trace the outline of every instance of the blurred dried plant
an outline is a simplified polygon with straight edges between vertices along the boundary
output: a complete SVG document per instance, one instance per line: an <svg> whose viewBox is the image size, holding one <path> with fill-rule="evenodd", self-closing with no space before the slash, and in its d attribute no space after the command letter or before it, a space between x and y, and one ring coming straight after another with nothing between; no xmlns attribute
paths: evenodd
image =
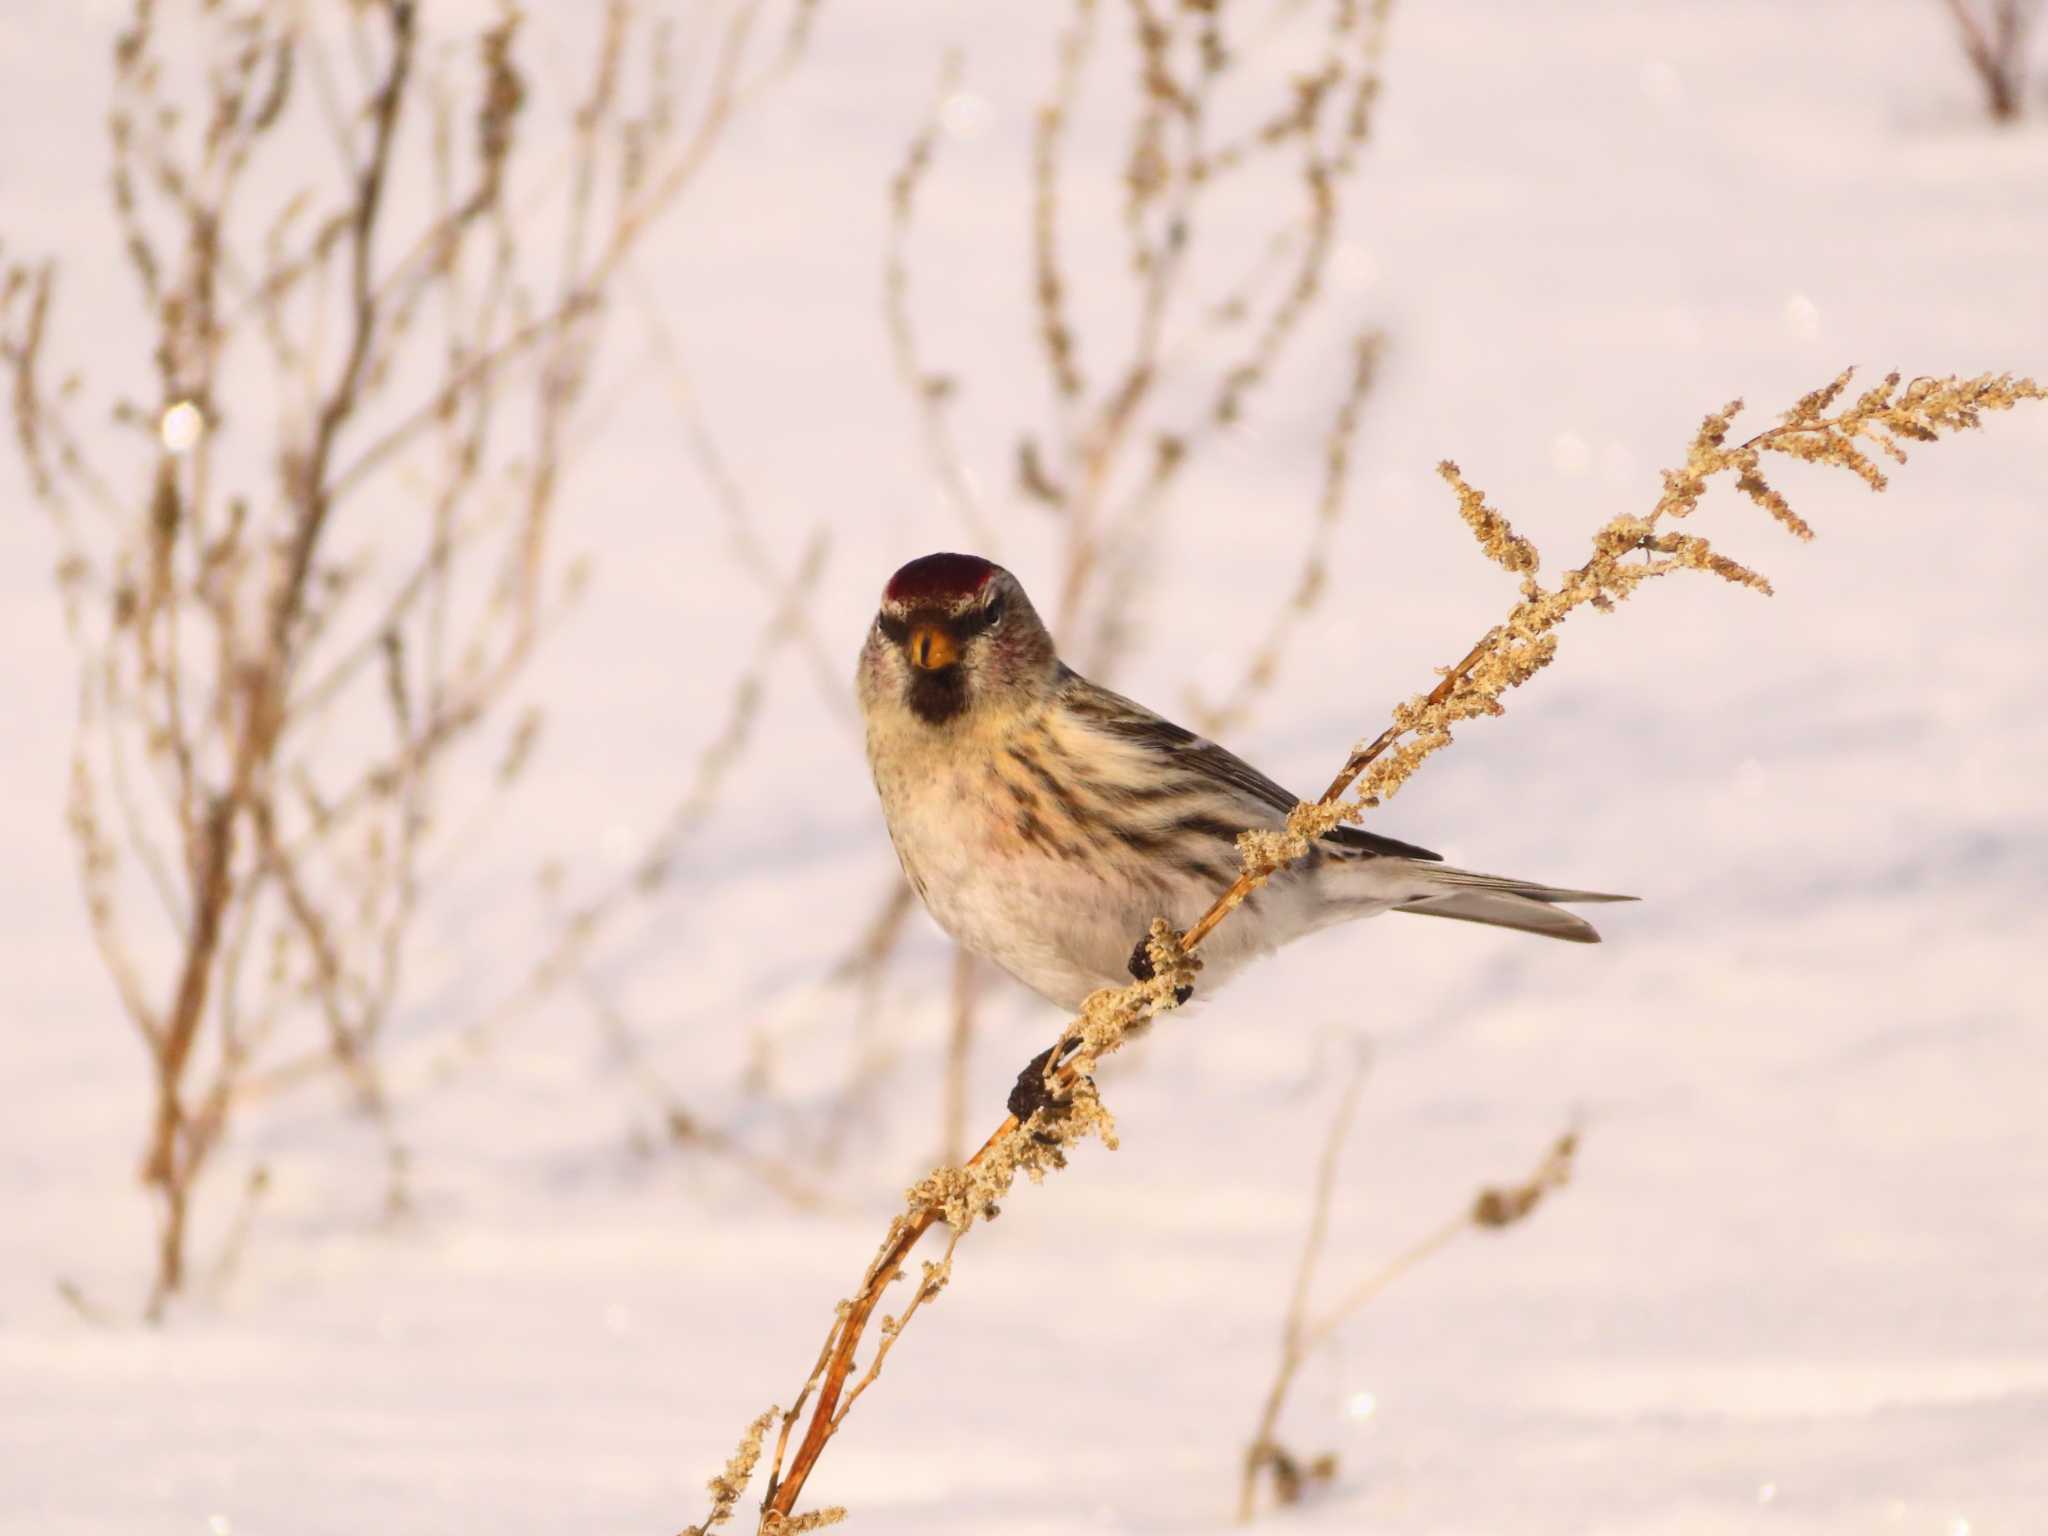
<svg viewBox="0 0 2048 1536"><path fill-rule="evenodd" d="M1650 580L1680 571L1699 571L1768 594L1765 578L1714 549L1705 538L1669 527L1695 512L1711 481L1725 478L1797 537L1812 531L1761 473L1766 453L1847 470L1878 491L1888 483L1865 447L1899 463L1905 446L1982 425L1984 416L2048 396L2034 381L2005 375L1903 381L1894 373L1837 409L1852 377L1846 372L1798 400L1775 425L1730 447L1728 441L1739 400L1706 417L1648 513L1619 515L1595 531L1587 560L1545 587L1538 552L1447 462L1440 468L1486 555L1520 578L1518 601L1440 677L1433 689L1396 707L1380 735L1353 750L1318 801L1297 805L1284 832L1246 830L1238 840L1242 872L1184 934L1155 919L1147 946L1153 978L1092 993L1059 1038L1020 1074L1018 1104L964 1165L938 1167L912 1187L852 1296L839 1302L813 1369L791 1408L783 1411L757 1531L782 1530L827 1446L844 1426L852 1401L870 1386L915 1313L950 1280L957 1245L978 1221L995 1217L1020 1175L1036 1183L1067 1165L1067 1148L1092 1135L1116 1147L1115 1123L1090 1076L1095 1063L1139 1037L1159 1014L1173 1010L1198 978L1202 942L1253 892L1309 850L1315 836L1380 806L1467 721L1505 712L1501 698L1555 660L1561 625L1583 607L1608 612ZM856 1352L877 1309L923 1235L942 1223L949 1230L945 1257L926 1268L910 1309L881 1323L883 1342L849 1395ZM1500 1227L1526 1215L1569 1167L1569 1141L1556 1147L1530 1184L1485 1193L1460 1223Z"/></svg>
<svg viewBox="0 0 2048 1536"><path fill-rule="evenodd" d="M728 1161L798 1207L814 1208L823 1202L813 1183L790 1162L752 1148L689 1105L652 1062L640 1034L592 966L602 938L630 912L656 900L676 884L689 843L711 818L720 794L751 743L767 692L770 667L786 647L816 633L809 623L811 601L825 565L827 541L819 529L786 577L765 567L761 579L774 590L775 604L735 682L719 727L702 748L677 800L624 869L572 904L561 904L559 866L543 870L544 893L554 906L555 934L532 966L494 1008L465 1027L460 1043L465 1053L482 1054L511 1020L565 989L591 1013L613 1058L627 1070L629 1081L655 1110L666 1143Z"/></svg>
<svg viewBox="0 0 2048 1536"><path fill-rule="evenodd" d="M2016 121L2025 111L2028 50L2042 0L1944 0L1965 56L1982 89L1987 112L1996 123Z"/></svg>
<svg viewBox="0 0 2048 1536"><path fill-rule="evenodd" d="M693 179L738 112L802 49L815 0L796 0L767 63L754 43L768 0L741 0L697 13L710 45L687 80L677 58L696 43L629 0L605 6L587 76L560 129L534 121L516 8L464 38L429 34L415 0L312 9L290 0L136 2L113 55L112 215L146 312L142 377L114 383L113 435L90 420L83 386L50 365L58 264L10 267L0 294L0 335L18 447L60 539L58 581L81 672L70 812L93 935L155 1076L142 1173L160 1212L152 1316L185 1281L192 1198L253 1072L310 1026L323 1042L312 1051L385 1130L387 1199L402 1202L404 1165L377 1051L402 986L408 939L448 849L447 813L509 790L531 762L543 719L533 707L511 717L517 682L580 580L555 557L555 514L587 416L584 398L624 260Z"/></svg>
<svg viewBox="0 0 2048 1536"><path fill-rule="evenodd" d="M1051 520L1059 545L1059 594L1051 622L1077 667L1110 682L1134 643L1133 616L1172 496L1223 434L1242 428L1259 392L1311 321L1355 336L1325 438L1323 486L1312 508L1302 563L1242 678L1215 700L1192 699L1194 721L1211 733L1239 723L1276 677L1299 624L1323 595L1330 541L1346 505L1353 442L1381 349L1377 331L1331 309L1330 277L1353 175L1367 145L1391 0L1312 7L1070 0L1047 87L1036 105L1030 165L1030 312L1043 391L1007 378L976 394L1003 414L974 433L1009 445L1009 477L1025 515ZM962 59L944 60L935 99L891 182L883 307L900 380L915 409L934 482L980 551L994 555L1011 520L992 515L978 487L1005 479L972 471L954 424L975 381L927 361L910 261L918 204L934 171L948 110L961 99ZM947 1157L957 1157L977 986L972 959L956 977L942 1113ZM1076 229L1107 216L1127 256L1123 271L1076 271L1064 253ZM1099 111L1111 115L1125 152L1107 177L1076 153L1075 118ZM1046 420L1009 415L1040 392L1052 402ZM1123 10L1129 45L1104 35L1106 13ZM886 968L893 943L865 957L868 968Z"/></svg>
<svg viewBox="0 0 2048 1536"><path fill-rule="evenodd" d="M562 860L550 860L540 875L554 930L535 961L491 1007L463 1027L458 1045L466 1057L486 1054L512 1023L564 989L585 1004L612 1054L629 1069L629 1079L656 1110L667 1143L723 1157L762 1179L768 1187L806 1208L820 1203L818 1193L791 1163L745 1147L736 1136L711 1124L664 1081L617 998L599 981L593 969L601 947L631 914L648 910L681 882L690 843L710 822L720 797L755 741L775 669L790 648L800 649L824 708L853 729L853 707L841 664L833 660L817 627L815 598L830 555L827 530L816 527L786 570L779 542L763 536L755 505L712 430L678 340L652 286L628 264L636 321L664 378L683 429L683 442L724 522L729 548L742 574L760 589L770 612L729 693L719 725L703 745L676 801L617 872L571 902L563 896L568 877ZM632 1142L644 1151L652 1142L636 1130Z"/></svg>
<svg viewBox="0 0 2048 1536"><path fill-rule="evenodd" d="M807 1209L821 1204L821 1195L791 1160L753 1149L688 1106L652 1066L631 1021L597 981L590 968L599 946L632 910L654 904L679 883L689 843L710 820L719 796L754 742L776 664L786 649L799 649L823 709L850 731L856 724L843 666L817 628L815 600L831 547L825 526L815 528L787 570L779 541L764 537L755 506L714 433L681 345L650 284L636 280L637 314L683 428L683 439L724 521L728 545L741 571L760 591L771 613L732 689L720 727L702 749L680 797L626 866L626 871L558 915L559 932L519 989L463 1035L466 1049L480 1051L502 1023L547 997L572 978L616 1055L631 1067L634 1080L657 1109L669 1144L719 1156L750 1172L774 1192ZM562 875L558 864L542 874L553 900ZM803 1160L829 1164L814 1145L800 1149ZM756 1037L757 1052L773 1047L765 1031Z"/></svg>
<svg viewBox="0 0 2048 1536"><path fill-rule="evenodd" d="M1342 1150L1355 1118L1368 1066L1362 1052L1334 1113L1318 1165L1310 1220L1284 1319L1279 1362L1244 1457L1237 1516L1241 1524L1253 1519L1261 1475L1270 1480L1275 1500L1283 1506L1300 1502L1313 1488L1333 1480L1339 1467L1336 1455L1328 1451L1306 1458L1288 1450L1276 1436L1289 1391L1302 1365L1347 1320L1392 1283L1468 1231L1501 1231L1528 1218L1548 1196L1568 1184L1579 1143L1576 1131L1556 1138L1534 1171L1518 1184L1481 1189L1467 1208L1353 1286L1333 1306L1312 1314L1309 1303L1328 1228Z"/></svg>

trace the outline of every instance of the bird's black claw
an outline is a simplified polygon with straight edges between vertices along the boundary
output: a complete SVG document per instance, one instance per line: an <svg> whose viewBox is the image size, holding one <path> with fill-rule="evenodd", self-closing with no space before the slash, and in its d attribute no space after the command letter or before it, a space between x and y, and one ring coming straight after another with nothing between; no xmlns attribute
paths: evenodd
<svg viewBox="0 0 2048 1536"><path fill-rule="evenodd" d="M1061 1048L1056 1045L1037 1055L1019 1074L1007 1101L1007 1111L1020 1122L1028 1122L1035 1112L1056 1108L1056 1102L1046 1087L1045 1075L1053 1054Z"/></svg>
<svg viewBox="0 0 2048 1536"><path fill-rule="evenodd" d="M1154 979L1156 972L1149 954L1149 934L1139 938L1127 962L1128 971L1137 981L1148 981Z"/></svg>
<svg viewBox="0 0 2048 1536"><path fill-rule="evenodd" d="M1056 1063L1055 1058L1062 1063L1078 1046L1078 1040L1068 1038L1040 1053L1020 1072L1007 1101L1007 1110L1021 1123L1028 1124L1034 1115L1042 1111L1047 1122L1064 1117L1069 1107L1068 1096L1054 1093L1047 1085L1046 1076ZM1034 1139L1046 1146L1058 1147L1059 1137L1040 1131L1034 1133Z"/></svg>
<svg viewBox="0 0 2048 1536"><path fill-rule="evenodd" d="M1128 971L1137 981L1149 981L1155 978L1156 970L1149 954L1150 935L1138 939L1127 962ZM1190 984L1175 987L1174 1000L1176 1006L1184 1005L1193 995L1193 988Z"/></svg>

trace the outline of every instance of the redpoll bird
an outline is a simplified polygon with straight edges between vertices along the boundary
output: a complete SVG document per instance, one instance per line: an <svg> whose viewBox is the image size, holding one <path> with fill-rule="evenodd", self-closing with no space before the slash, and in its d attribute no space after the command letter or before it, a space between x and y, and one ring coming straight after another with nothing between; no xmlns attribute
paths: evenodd
<svg viewBox="0 0 2048 1536"><path fill-rule="evenodd" d="M1280 828L1298 798L1225 749L1080 676L1059 660L1051 637L1014 576L980 557L942 552L911 562L892 576L859 660L858 687L870 764L902 869L934 918L956 941L1058 1005L1073 1010L1090 991L1142 974L1143 936L1156 916L1184 929L1236 875L1235 838L1244 828ZM1584 943L1599 941L1594 927L1557 904L1633 900L1448 868L1433 851L1355 828L1339 827L1257 893L1203 945L1205 989L1261 953L1336 923L1392 911L1459 919Z"/></svg>

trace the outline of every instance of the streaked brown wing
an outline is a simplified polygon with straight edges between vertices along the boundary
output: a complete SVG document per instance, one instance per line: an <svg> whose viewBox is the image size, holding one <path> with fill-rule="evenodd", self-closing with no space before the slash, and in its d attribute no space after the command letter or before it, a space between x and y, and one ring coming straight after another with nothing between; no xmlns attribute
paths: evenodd
<svg viewBox="0 0 2048 1536"><path fill-rule="evenodd" d="M1223 747L1145 709L1142 705L1069 674L1068 704L1111 734L1139 745L1199 777L1229 785L1284 816L1301 800L1269 777ZM1422 847L1351 826L1341 826L1326 834L1322 841L1350 853L1441 862L1443 856Z"/></svg>

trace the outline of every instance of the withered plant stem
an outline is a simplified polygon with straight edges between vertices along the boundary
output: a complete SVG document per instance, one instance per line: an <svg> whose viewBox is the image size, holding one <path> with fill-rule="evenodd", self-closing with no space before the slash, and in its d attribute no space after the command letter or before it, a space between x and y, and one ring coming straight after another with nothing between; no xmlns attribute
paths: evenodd
<svg viewBox="0 0 2048 1536"><path fill-rule="evenodd" d="M519 60L520 11L507 5L463 38L478 70L437 45L418 0L369 0L324 23L300 0L135 0L112 48L112 221L151 320L113 397L113 433L80 429L80 390L50 382L48 326L56 263L0 273L0 345L17 447L60 539L57 585L81 683L68 812L93 939L150 1059L153 1095L140 1139L142 1177L158 1209L150 1315L189 1281L193 1197L253 1084L338 1072L383 1134L388 1207L402 1202L403 1151L392 1134L379 1036L395 1005L414 921L453 841L436 815L452 800L491 804L530 760L538 706L509 730L503 757L450 796L455 750L496 724L537 645L574 597L575 577L557 583L548 538L608 305L627 256L718 145L739 109L788 68L805 38L816 0L785 0L791 25L773 63L755 67L746 42L772 0L720 0L721 52L687 112L656 56L644 98L623 81L643 0L607 0L596 65L565 138L568 189L512 216L506 167L534 137ZM291 178L282 213L257 216L244 189L258 169ZM285 127L311 118L339 164L292 155ZM133 861L156 919L146 940L122 904ZM542 276L531 237L561 213L560 266ZM499 418L514 391L531 408L515 446ZM418 154L427 196L417 209L396 194ZM336 72L327 53L340 35L359 69Z"/></svg>

